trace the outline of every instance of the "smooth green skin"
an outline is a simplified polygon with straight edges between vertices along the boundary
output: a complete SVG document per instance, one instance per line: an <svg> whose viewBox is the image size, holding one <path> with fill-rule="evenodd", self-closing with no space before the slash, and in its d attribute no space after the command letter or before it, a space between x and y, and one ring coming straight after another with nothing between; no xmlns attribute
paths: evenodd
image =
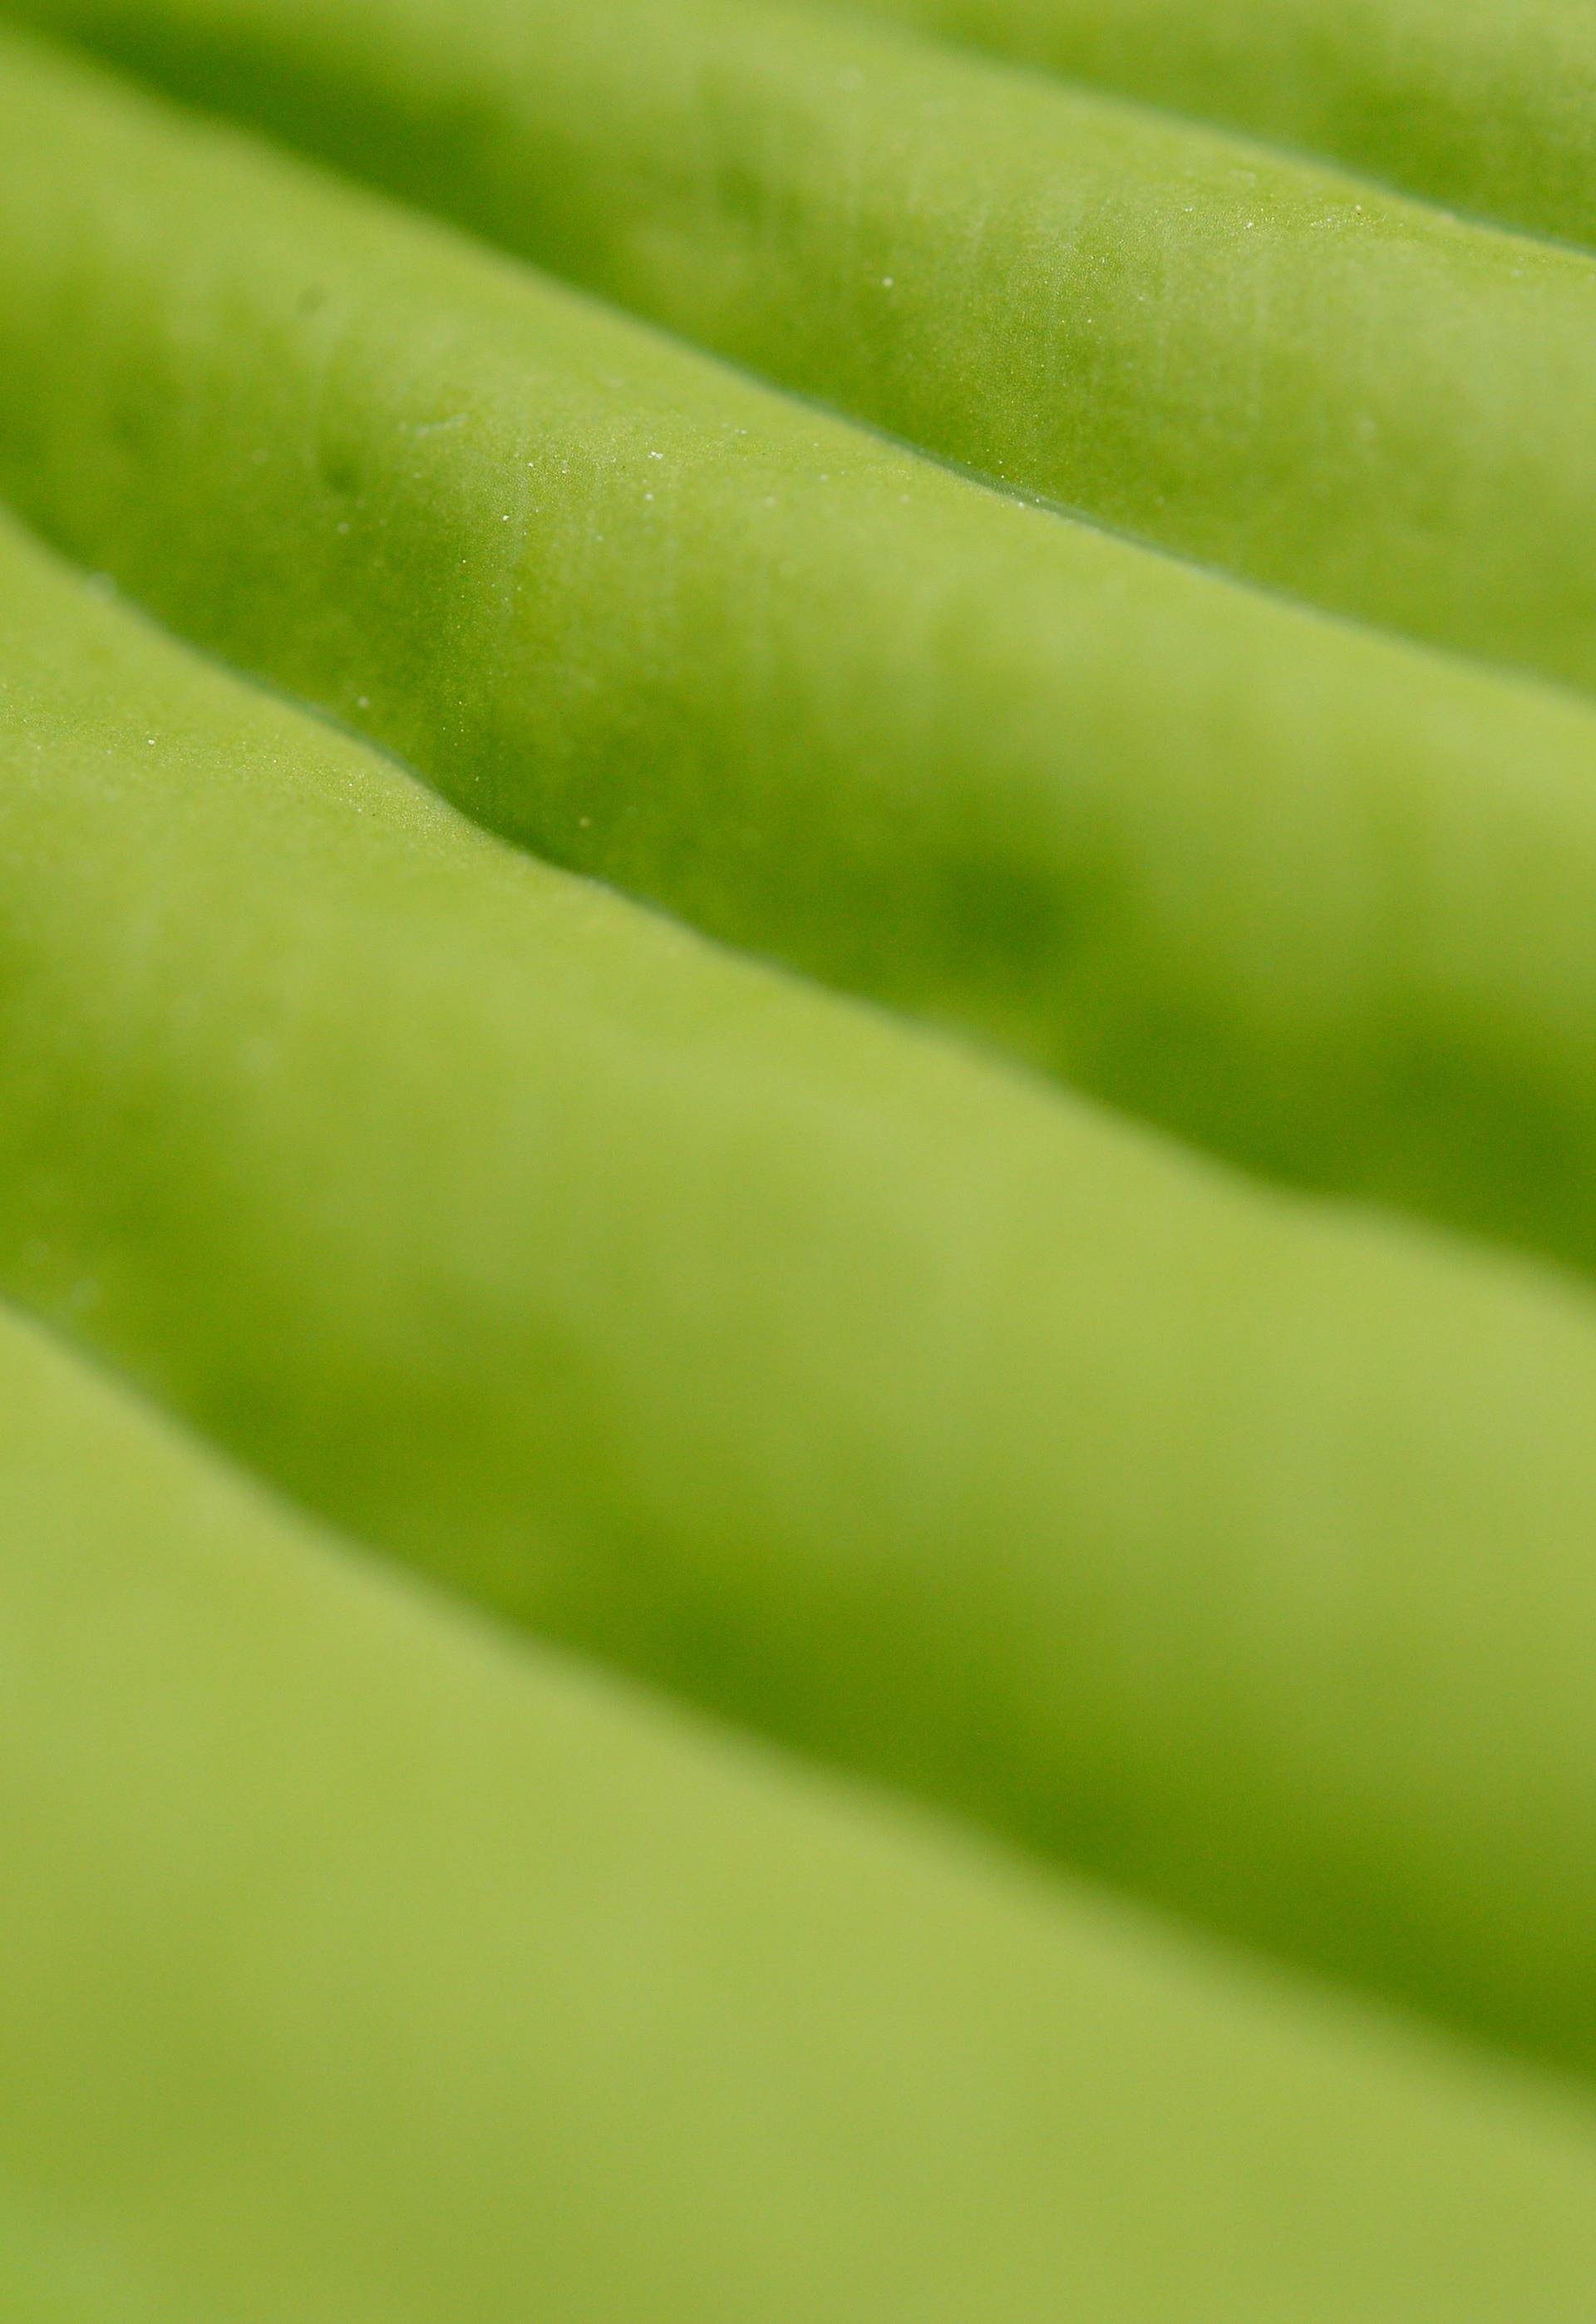
<svg viewBox="0 0 1596 2324"><path fill-rule="evenodd" d="M1459 222L1345 175L848 17L736 0L48 0L46 14L188 94L246 115L701 343L956 461L1075 507L1111 525L1323 605L1589 689L1596 687L1596 268L1586 256ZM6 171L19 180L35 168L36 128Z"/></svg>
<svg viewBox="0 0 1596 2324"><path fill-rule="evenodd" d="M1330 2324L1399 2315L1405 2324L1584 2324L1596 2300L1596 2140L1589 2116L1514 2079L1241 1971L549 1658L506 1644L350 1558L8 1317L0 1342L0 2301L11 2324L1046 2324L1078 2313L1099 2324Z"/></svg>
<svg viewBox="0 0 1596 2324"><path fill-rule="evenodd" d="M1093 1091L1270 1173L1405 1205L1596 1267L1596 721L1583 706L1309 616L996 495L769 392L422 224L17 46L0 89L0 475L41 523L201 640L396 747L473 816L545 854L664 902L715 934L992 1039Z"/></svg>
<svg viewBox="0 0 1596 2324"><path fill-rule="evenodd" d="M0 1284L329 1519L515 1617L739 1718L1254 1939L1586 2070L1596 2066L1595 1314L1552 1277L1266 1194L1033 1083L754 964L487 838L377 756L188 656L13 538L0 564L8 693L0 724Z"/></svg>
<svg viewBox="0 0 1596 2324"><path fill-rule="evenodd" d="M1417 193L1506 223L1586 244L1596 241L1596 16L1587 0L860 0L871 13L1342 161ZM70 0L42 0L42 13L59 23L86 17L96 31L107 10Z"/></svg>

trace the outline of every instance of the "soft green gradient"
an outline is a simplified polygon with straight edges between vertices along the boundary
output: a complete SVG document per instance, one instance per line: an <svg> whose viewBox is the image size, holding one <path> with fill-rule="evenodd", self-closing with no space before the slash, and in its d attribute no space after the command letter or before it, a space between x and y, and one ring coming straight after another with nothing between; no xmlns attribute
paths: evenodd
<svg viewBox="0 0 1596 2324"><path fill-rule="evenodd" d="M1586 0L861 0L869 11L1155 102L1335 157L1440 202L1583 244L1596 241L1596 13ZM127 37L131 12L87 0L41 0L36 13L57 23L84 23L104 37Z"/></svg>
<svg viewBox="0 0 1596 2324"><path fill-rule="evenodd" d="M462 242L260 150L17 48L0 100L0 475L42 523L197 637L395 746L472 815L544 853L664 902L712 931L893 1003L975 1030L1093 1091L1269 1172L1422 1210L1591 1267L1596 1244L1596 718L1583 706L1304 614L990 493L763 390Z"/></svg>
<svg viewBox="0 0 1596 2324"><path fill-rule="evenodd" d="M1596 2311L1596 263L858 14L728 0L0 0L136 68L134 78L0 32L0 489L75 567L0 511L0 2324L1588 2324ZM1311 118L1381 136L1416 79L1408 180L1469 146L1481 183L1577 198L1583 35L1544 0L1500 14L1195 0L1137 86L1168 97L1241 57L1260 106L1315 78ZM420 205L411 214L170 97L239 115ZM942 0L941 31L1026 42L1027 0ZM1158 12L1103 0L1095 70Z"/></svg>
<svg viewBox="0 0 1596 2324"><path fill-rule="evenodd" d="M42 13L206 101L243 113L724 354L951 457L1300 597L1590 689L1596 680L1596 264L1584 255L1459 223L1352 177L848 17L736 0L43 0ZM9 181L69 171L83 133L11 116L40 102L23 88L3 126Z"/></svg>
<svg viewBox="0 0 1596 2324"><path fill-rule="evenodd" d="M0 749L0 1284L331 1519L488 1602L806 1748L904 1786L1249 1936L1590 2070L1596 2060L1596 1694L1588 1684L1596 1599L1596 1312L1547 1277L1266 1195L1023 1079L728 954L612 895L493 843L374 753L213 671L8 536L0 566L7 680Z"/></svg>
<svg viewBox="0 0 1596 2324"><path fill-rule="evenodd" d="M10 1319L0 1321L0 2309L11 2324L954 2324L1099 2323L1341 2324L1363 2314L1421 2324L1583 2324L1596 2294L1596 2139L1589 2119L1513 2081L1183 1950L1084 1896L1042 1884L484 1630L374 1575Z"/></svg>

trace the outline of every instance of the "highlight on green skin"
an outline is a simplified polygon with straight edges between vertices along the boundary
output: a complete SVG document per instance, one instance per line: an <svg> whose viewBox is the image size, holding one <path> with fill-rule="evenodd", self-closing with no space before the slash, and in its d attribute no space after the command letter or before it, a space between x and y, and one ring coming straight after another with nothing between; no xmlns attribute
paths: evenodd
<svg viewBox="0 0 1596 2324"><path fill-rule="evenodd" d="M920 1795L1257 1941L1588 2072L1596 2063L1596 1695L1589 1685L1596 1495L1596 1311L1551 1277L1266 1194L1039 1084L748 961L488 838L379 756L183 652L13 537L0 559L7 656L0 747L0 1286L333 1523L512 1616L807 1750Z"/></svg>
<svg viewBox="0 0 1596 2324"><path fill-rule="evenodd" d="M1509 2075L1156 1933L1128 1916L482 1628L364 1564L24 1327L0 1320L0 2305L9 2324L143 2324L224 2316L233 2324L1042 2324L1088 2287L1093 2324L1204 2312L1235 2324L1340 2324L1355 2313L1432 2324L1511 2312L1516 2324L1582 2324L1596 2296L1596 2142L1589 2112Z"/></svg>
<svg viewBox="0 0 1596 2324"><path fill-rule="evenodd" d="M1333 157L1442 203L1580 244L1596 243L1596 18L1586 0L857 0L871 13L1144 99ZM125 5L114 15L106 0L41 0L30 12L48 22L87 26L92 36L137 39Z"/></svg>
<svg viewBox="0 0 1596 2324"><path fill-rule="evenodd" d="M1596 672L1596 264L1584 255L1455 221L1357 178L853 17L749 0L120 0L67 20L187 95L235 109L730 357L936 451L1130 532L1316 604L1591 690ZM22 189L38 173L75 193L73 139L38 116L29 82L18 79L4 127L6 183Z"/></svg>
<svg viewBox="0 0 1596 2324"><path fill-rule="evenodd" d="M749 383L515 267L282 159L18 47L0 92L0 474L41 524L191 634L395 748L471 815L544 854L666 904L717 936L962 1028L1258 1168L1428 1213L1596 1266L1596 720L1584 706L1313 617L997 495Z"/></svg>

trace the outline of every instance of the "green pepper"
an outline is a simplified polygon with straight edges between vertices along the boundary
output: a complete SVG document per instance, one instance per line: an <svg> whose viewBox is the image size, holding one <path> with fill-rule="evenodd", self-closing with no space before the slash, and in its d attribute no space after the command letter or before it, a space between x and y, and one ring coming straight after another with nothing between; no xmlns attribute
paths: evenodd
<svg viewBox="0 0 1596 2324"><path fill-rule="evenodd" d="M446 234L17 45L0 96L0 475L42 524L212 648L322 705L405 756L472 815L549 856L662 902L717 935L1005 1045L1022 1057L1262 1169L1431 1213L1596 1265L1596 721L1584 706L1315 618L1003 498L764 390Z"/></svg>
<svg viewBox="0 0 1596 2324"><path fill-rule="evenodd" d="M374 752L212 669L8 534L0 558L6 684L0 736L0 1286L333 1524L510 1616L780 1738L1290 1955L1588 2070L1596 2061L1596 1692L1589 1683L1596 1500L1596 1313L1551 1276L1262 1191L1024 1076L763 967L487 837Z"/></svg>
<svg viewBox="0 0 1596 2324"><path fill-rule="evenodd" d="M1596 267L1587 256L1455 221L1359 179L864 22L746 0L41 0L46 20L73 26L204 100L235 107L706 346L958 462L1297 597L1590 689L1596 680ZM6 127L15 176L31 173L41 133Z"/></svg>
<svg viewBox="0 0 1596 2324"><path fill-rule="evenodd" d="M449 2324L1036 2324L1089 2290L1093 2324L1201 2311L1236 2324L1339 2324L1358 2310L1435 2324L1489 2311L1525 2324L1574 2324L1596 2299L1596 2148L1587 2118L1533 2087L1175 1941L1084 1893L1030 1875L472 1622L370 1570L9 1317L0 1316L0 2301L8 2323Z"/></svg>

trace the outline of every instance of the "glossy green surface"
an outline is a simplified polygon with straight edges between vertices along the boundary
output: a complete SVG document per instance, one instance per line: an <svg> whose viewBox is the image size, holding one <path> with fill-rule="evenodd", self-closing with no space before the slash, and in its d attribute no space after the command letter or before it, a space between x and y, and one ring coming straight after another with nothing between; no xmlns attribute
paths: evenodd
<svg viewBox="0 0 1596 2324"><path fill-rule="evenodd" d="M0 567L7 675L0 741L0 1285L325 1516L466 1592L811 1751L895 1784L1284 1951L1586 2070L1596 2064L1596 1695L1588 1684L1596 1495L1596 1313L1547 1277L1267 1195L1060 1095L751 964L485 837L372 752L211 670L9 535Z"/></svg>
<svg viewBox="0 0 1596 2324"><path fill-rule="evenodd" d="M1176 2324L1199 2306L1236 2324L1337 2324L1365 2312L1439 2324L1510 2312L1524 2324L1582 2324L1596 2294L1596 2142L1589 2119L1503 2076L1241 1971L562 1665L379 1577L8 1317L0 1316L0 2305L8 2324L1047 2324L1080 2300L1098 2324Z"/></svg>
<svg viewBox="0 0 1596 2324"><path fill-rule="evenodd" d="M1320 1186L1407 1205L1591 1267L1596 1256L1596 717L1579 705L1303 614L992 493L747 383L531 275L267 153L18 48L0 89L0 176L15 198L0 219L0 476L43 525L199 639L395 746L470 814L544 853L664 902L714 932L895 1004L955 1023L1242 1161Z"/></svg>
<svg viewBox="0 0 1596 2324"><path fill-rule="evenodd" d="M255 119L757 370L951 457L1287 594L1589 689L1596 676L1596 262L1449 218L1345 174L842 15L743 0L40 0L48 21L71 25L189 94ZM70 159L41 121L23 134L6 123L12 177Z"/></svg>

